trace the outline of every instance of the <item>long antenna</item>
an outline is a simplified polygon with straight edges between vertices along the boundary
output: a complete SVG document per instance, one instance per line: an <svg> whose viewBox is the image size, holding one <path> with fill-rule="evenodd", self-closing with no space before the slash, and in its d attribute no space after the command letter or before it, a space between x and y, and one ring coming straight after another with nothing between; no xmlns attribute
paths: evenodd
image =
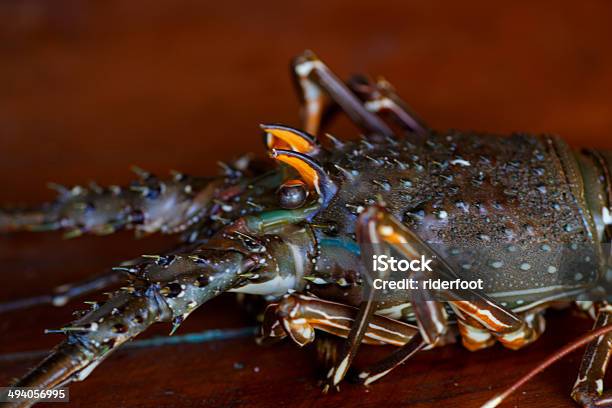
<svg viewBox="0 0 612 408"><path fill-rule="evenodd" d="M588 333L582 336L558 350L537 366L510 386L505 391L491 399L481 406L481 408L496 408L500 403L524 384L551 365L565 356L570 353L592 341L598 337L608 333L612 331L612 325L608 325Z"/></svg>

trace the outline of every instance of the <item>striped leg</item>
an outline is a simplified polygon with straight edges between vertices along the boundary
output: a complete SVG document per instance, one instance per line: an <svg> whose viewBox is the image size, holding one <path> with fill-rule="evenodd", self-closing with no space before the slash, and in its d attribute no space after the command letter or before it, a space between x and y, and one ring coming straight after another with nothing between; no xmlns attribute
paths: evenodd
<svg viewBox="0 0 612 408"><path fill-rule="evenodd" d="M288 336L299 345L303 346L319 339L315 334L315 329L343 338L347 338L358 313L358 308L309 296L298 294L291 294L285 296L279 303L268 305L258 339L259 344ZM410 324L374 314L369 321L366 331L362 339L362 343L376 345L392 345L401 347L393 353L375 364L362 370L355 377L356 381L363 383L367 385L381 378L427 345L421 336L417 327ZM337 362L337 344L329 343L330 338L326 337L321 345L317 344L317 352L326 365ZM439 341L437 345L453 343L455 339L455 333L449 332L443 341Z"/></svg>
<svg viewBox="0 0 612 408"><path fill-rule="evenodd" d="M497 333L487 328L481 323L467 315L464 315L456 309L457 323L462 340L462 344L470 351L475 351L492 346L498 341L505 347L516 350L526 346L538 339L545 329L545 320L541 311L536 311L525 313L522 317L523 323L516 329L512 331L504 333Z"/></svg>
<svg viewBox="0 0 612 408"><path fill-rule="evenodd" d="M369 291L366 299L357 310L357 313L348 333L346 342L344 344L338 358L338 363L331 368L327 374L327 376L323 391L326 392L332 387L336 388L347 373L356 355L360 345L364 339L373 318L376 305L374 301L374 295L375 291L372 287Z"/></svg>
<svg viewBox="0 0 612 408"><path fill-rule="evenodd" d="M612 393L604 390L603 382L612 349L612 333L608 333L598 338L589 344L584 354L577 379L572 391L571 396L576 402L585 408L606 407L612 407ZM596 329L612 324L612 307L606 302L601 302L596 305L597 317L594 327Z"/></svg>
<svg viewBox="0 0 612 408"><path fill-rule="evenodd" d="M538 339L545 330L546 325L546 321L543 315L542 311L533 311L524 314L522 317L523 323L520 328L515 331L501 335L498 339L499 341L504 347L515 350L522 348L532 343Z"/></svg>
<svg viewBox="0 0 612 408"><path fill-rule="evenodd" d="M396 93L392 85L383 78L380 78L374 83L364 76L354 76L349 82L349 86L364 102L366 109L373 113L380 114L387 114L401 127L407 131L423 136L428 132L427 127Z"/></svg>
<svg viewBox="0 0 612 408"><path fill-rule="evenodd" d="M358 308L309 296L294 293L284 296L279 303L275 303L268 306L265 313L258 340L261 343L271 339L280 339L288 336L299 345L303 346L315 340L315 329L321 330L340 337L347 338L358 313ZM381 345L385 344L399 346L403 346L419 333L416 326L378 315L373 315L362 338L362 342L368 344Z"/></svg>
<svg viewBox="0 0 612 408"><path fill-rule="evenodd" d="M489 347L496 343L496 338L478 322L466 316L466 317L457 319L457 323L463 346L470 351L475 351Z"/></svg>
<svg viewBox="0 0 612 408"><path fill-rule="evenodd" d="M361 305L344 347L340 355L339 362L328 374L328 382L324 388L336 387L345 376L358 350L359 346L377 306L374 300L379 291L373 285L368 285L364 288L366 296ZM447 328L446 315L442 303L427 300L427 294L419 290L409 291L413 296L410 300L413 306L417 320L419 324L420 335L427 344L435 344L444 334ZM389 241L387 235L393 228L389 229L386 220L391 216L378 207L370 207L359 216L356 229L358 242L365 244L364 251L371 247L374 252L382 253ZM366 254L364 259L371 259L371 254Z"/></svg>
<svg viewBox="0 0 612 408"><path fill-rule="evenodd" d="M352 121L368 135L375 135L379 137L393 137L393 132L379 117L366 109L363 104L347 86L331 72L327 66L312 52L307 51L293 60L292 66L295 79L301 91L303 102L305 129L310 134L317 135L322 117L329 100L333 101L350 117Z"/></svg>
<svg viewBox="0 0 612 408"><path fill-rule="evenodd" d="M301 110L303 129L308 133L316 135L327 120L340 108L362 129L369 135L375 134L386 137L392 136L393 132L378 115L387 115L403 129L421 138L427 134L428 128L396 93L393 87L389 82L382 78L373 83L364 76L355 76L345 85L311 52L307 51L292 61L292 75L302 103Z"/></svg>
<svg viewBox="0 0 612 408"><path fill-rule="evenodd" d="M419 351L428 345L427 344L419 333L413 337L410 341L387 357L368 368L359 372L355 377L357 381L367 386L385 376L395 368L403 363Z"/></svg>
<svg viewBox="0 0 612 408"><path fill-rule="evenodd" d="M301 103L300 113L302 120L302 124L303 130L312 135L317 135L325 120L338 106L331 101L329 96L321 87L317 82L310 79L303 68L305 63L305 57L298 57L293 60L291 66L291 73L298 92Z"/></svg>

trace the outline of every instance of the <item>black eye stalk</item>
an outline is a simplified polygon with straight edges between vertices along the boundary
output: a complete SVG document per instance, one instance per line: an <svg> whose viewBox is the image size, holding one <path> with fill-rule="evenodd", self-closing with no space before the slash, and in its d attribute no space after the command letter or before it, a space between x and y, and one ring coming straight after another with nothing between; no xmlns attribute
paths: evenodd
<svg viewBox="0 0 612 408"><path fill-rule="evenodd" d="M308 196L307 186L303 181L296 179L289 180L282 184L277 192L280 206L284 209L294 209L299 208L304 205Z"/></svg>

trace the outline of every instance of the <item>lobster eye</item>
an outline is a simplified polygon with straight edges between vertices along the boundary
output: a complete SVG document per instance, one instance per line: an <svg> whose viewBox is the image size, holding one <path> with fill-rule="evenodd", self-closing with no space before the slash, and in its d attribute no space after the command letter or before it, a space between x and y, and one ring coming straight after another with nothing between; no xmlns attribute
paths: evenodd
<svg viewBox="0 0 612 408"><path fill-rule="evenodd" d="M284 183L280 187L278 191L279 204L282 208L289 209L294 209L298 208L303 205L306 200L308 194L306 186L304 182L300 180L289 180Z"/></svg>

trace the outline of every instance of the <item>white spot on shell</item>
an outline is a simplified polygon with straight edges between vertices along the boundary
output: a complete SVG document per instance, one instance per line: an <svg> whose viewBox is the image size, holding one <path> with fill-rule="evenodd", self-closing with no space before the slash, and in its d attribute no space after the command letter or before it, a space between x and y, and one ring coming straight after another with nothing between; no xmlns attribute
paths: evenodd
<svg viewBox="0 0 612 408"><path fill-rule="evenodd" d="M612 225L612 215L610 209L606 207L604 207L602 211L602 219L604 224L608 225Z"/></svg>
<svg viewBox="0 0 612 408"><path fill-rule="evenodd" d="M494 261L492 262L491 262L490 266L496 269L503 267L504 263L501 261Z"/></svg>
<svg viewBox="0 0 612 408"><path fill-rule="evenodd" d="M461 159L456 159L449 162L454 165L458 165L466 167L471 166L471 163L468 161Z"/></svg>

